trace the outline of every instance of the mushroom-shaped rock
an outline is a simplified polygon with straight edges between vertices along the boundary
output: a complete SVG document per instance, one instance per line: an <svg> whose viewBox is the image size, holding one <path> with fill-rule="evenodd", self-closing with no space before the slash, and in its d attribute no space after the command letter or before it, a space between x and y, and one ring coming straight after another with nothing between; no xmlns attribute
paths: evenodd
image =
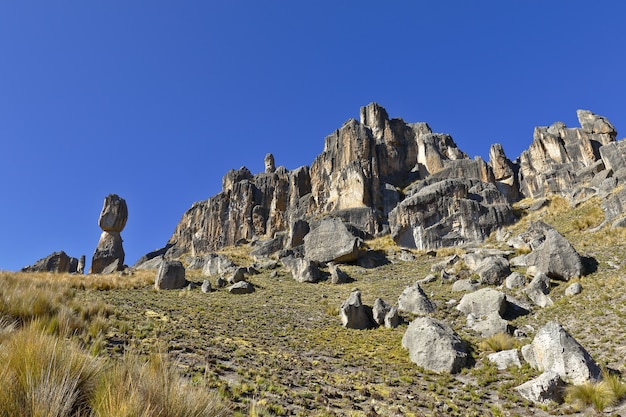
<svg viewBox="0 0 626 417"><path fill-rule="evenodd" d="M430 317L420 317L409 324L402 340L402 347L408 349L411 361L428 370L440 372L458 373L465 365L468 357L466 346L459 336L445 323Z"/></svg>
<svg viewBox="0 0 626 417"><path fill-rule="evenodd" d="M344 327L354 329L366 329L374 327L374 323L371 308L362 304L361 299L361 293L358 291L353 291L347 300L343 302L340 308L340 318Z"/></svg>
<svg viewBox="0 0 626 417"><path fill-rule="evenodd" d="M163 261L157 273L155 280L155 287L157 290L176 289L181 289L185 287L189 284L185 277L185 269L183 265L180 261Z"/></svg>
<svg viewBox="0 0 626 417"><path fill-rule="evenodd" d="M579 385L586 382L599 380L600 374L600 368L585 349L557 322L549 322L539 329L531 344L522 347L522 354L525 360L534 368L540 371L552 371L556 373L566 382Z"/></svg>
<svg viewBox="0 0 626 417"><path fill-rule="evenodd" d="M401 294L398 299L398 310L404 312L416 314L429 314L435 311L436 306L435 303L430 300L418 283L413 284L415 285L406 288Z"/></svg>
<svg viewBox="0 0 626 417"><path fill-rule="evenodd" d="M546 404L552 401L558 403L562 402L562 396L565 385L558 373L551 371L546 371L536 378L525 383L515 388L522 397L535 403L542 404Z"/></svg>
<svg viewBox="0 0 626 417"><path fill-rule="evenodd" d="M360 239L350 232L341 219L337 218L325 218L310 224L310 230L303 239L305 255L306 259L320 263L324 263L332 261L341 263L354 261L358 258Z"/></svg>
<svg viewBox="0 0 626 417"><path fill-rule="evenodd" d="M456 308L460 311L467 315L472 314L476 317L485 316L492 312L496 312L501 316L505 313L507 305L505 294L492 288L484 288L471 293L469 293L464 295Z"/></svg>
<svg viewBox="0 0 626 417"><path fill-rule="evenodd" d="M115 194L111 194L105 197L104 204L100 215L98 224L103 231L112 232L121 232L124 228L128 218L128 210L126 202L124 199Z"/></svg>
<svg viewBox="0 0 626 417"><path fill-rule="evenodd" d="M128 218L128 212L127 205L124 199L115 194L111 194L105 197L103 206L98 223L103 232L99 240L98 245L92 258L90 273L103 273L108 266L117 262L117 267L114 269L121 270L124 268L124 259L125 255L122 244L122 239L120 233L124 228Z"/></svg>

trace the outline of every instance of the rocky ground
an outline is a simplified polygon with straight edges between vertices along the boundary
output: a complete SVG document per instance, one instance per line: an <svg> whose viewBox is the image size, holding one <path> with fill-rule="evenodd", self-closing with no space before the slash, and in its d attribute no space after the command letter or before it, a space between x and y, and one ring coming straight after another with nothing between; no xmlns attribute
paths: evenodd
<svg viewBox="0 0 626 417"><path fill-rule="evenodd" d="M328 281L312 284L295 282L286 268L262 269L248 280L257 288L253 294L233 295L222 289L205 294L197 288L191 290L155 291L150 284L141 289L84 290L76 294L87 301L102 300L113 306L112 325L106 338L107 352L120 356L124 351L168 353L179 365L183 373L198 384L207 382L232 403L235 413L246 415L297 415L476 416L589 414L591 410L576 410L570 404L537 406L523 399L512 388L537 376L539 372L526 365L499 371L486 360L487 352L478 347L482 338L466 328L466 317L455 308L463 293L452 291L452 284L436 280L421 286L437 306L433 316L448 323L471 347L471 364L456 375L439 374L423 370L411 362L401 343L407 324L391 329L354 330L342 328L338 313L339 307L355 287L361 291L363 302L371 306L377 297L395 305L403 290L429 274L433 265L453 253L464 254L468 248L443 249L436 252L402 251L387 238L368 242L369 251L362 256L385 255L388 262L380 266L367 268L354 264L341 267L355 281L335 286ZM574 209L561 199L554 199L548 207L529 213L517 208L522 220L510 228L512 235L525 230L532 221L540 219L552 225L570 240L579 253L597 262L594 273L566 282L552 280L550 296L555 304L545 308L534 307L530 314L518 317L509 324L520 328L528 325L535 330L550 320L557 320L583 345L600 365L622 373L625 369L626 337L622 330L626 322L625 232L607 227L595 230L602 220L599 202L592 200ZM253 264L243 246L224 251L239 265ZM583 293L572 297L563 295L570 282L582 283ZM484 246L502 249L510 247L492 237ZM198 271L188 271L187 279L201 283L205 277ZM626 408L619 406L604 410L613 415L623 413ZM518 339L518 347L531 342L533 331L527 337ZM512 296L523 297L518 291L498 288ZM524 275L525 268L512 268ZM149 277L154 273L141 271Z"/></svg>

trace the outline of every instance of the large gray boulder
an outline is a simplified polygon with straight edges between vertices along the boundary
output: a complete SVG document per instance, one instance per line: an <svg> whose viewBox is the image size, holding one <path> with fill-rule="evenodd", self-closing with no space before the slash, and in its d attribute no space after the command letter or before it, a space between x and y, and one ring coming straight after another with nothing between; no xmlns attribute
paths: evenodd
<svg viewBox="0 0 626 417"><path fill-rule="evenodd" d="M553 300L548 296L550 285L549 277L540 271L528 285L524 290L528 298L536 305L540 307L547 307L553 305Z"/></svg>
<svg viewBox="0 0 626 417"><path fill-rule="evenodd" d="M63 251L59 251L51 254L46 257L39 260L32 265L22 268L20 272L44 272L67 273L77 272L78 264L78 259L70 257Z"/></svg>
<svg viewBox="0 0 626 417"><path fill-rule="evenodd" d="M506 350L492 353L487 356L488 360L492 363L500 370L504 370L510 367L521 367L521 363L519 358L518 349L509 349L511 350Z"/></svg>
<svg viewBox="0 0 626 417"><path fill-rule="evenodd" d="M550 277L556 279L566 280L584 275L584 268L582 260L580 256L567 239L566 239L554 229L546 230L545 239L535 250L525 256L525 262L528 267L533 266Z"/></svg>
<svg viewBox="0 0 626 417"><path fill-rule="evenodd" d="M227 288L228 292L232 294L248 294L254 292L255 290L253 285L246 281L238 281L232 285Z"/></svg>
<svg viewBox="0 0 626 417"><path fill-rule="evenodd" d="M557 322L549 322L538 330L531 344L522 347L522 354L525 360L534 368L540 371L552 371L556 373L566 382L578 385L586 382L599 380L600 374L600 368L585 349Z"/></svg>
<svg viewBox="0 0 626 417"><path fill-rule="evenodd" d="M509 326L507 321L500 316L499 312L494 311L480 317L469 314L467 318L467 323L470 328L484 338L490 337L502 333L507 333Z"/></svg>
<svg viewBox="0 0 626 417"><path fill-rule="evenodd" d="M471 314L478 318L489 314L496 311L502 317L507 309L506 294L491 288L483 288L471 293L466 294L464 295L456 308L466 315Z"/></svg>
<svg viewBox="0 0 626 417"><path fill-rule="evenodd" d="M157 273L155 280L155 288L158 290L177 289L181 289L185 287L189 284L185 277L185 269L183 265L180 261L163 261Z"/></svg>
<svg viewBox="0 0 626 417"><path fill-rule="evenodd" d="M105 197L102 210L100 214L98 224L103 231L101 235L96 249L92 258L90 273L101 273L110 265L117 262L117 270L122 270L124 267L124 262L125 254L123 249L122 240L120 233L124 228L128 218L128 211L126 201L122 198L115 194L111 194Z"/></svg>
<svg viewBox="0 0 626 417"><path fill-rule="evenodd" d="M304 246L305 256L308 260L320 263L324 263L333 261L338 263L355 261L358 257L360 243L360 239L350 232L341 219L327 217L311 224L309 233L304 236Z"/></svg>
<svg viewBox="0 0 626 417"><path fill-rule="evenodd" d="M281 258L281 261L286 268L291 272L292 276L296 281L301 282L313 283L318 282L321 278L321 273L316 263L312 261L292 256Z"/></svg>
<svg viewBox="0 0 626 417"><path fill-rule="evenodd" d="M430 300L418 283L413 284L415 285L406 288L401 294L398 299L398 311L421 315L425 314L429 314L435 311L436 307L435 303Z"/></svg>
<svg viewBox="0 0 626 417"><path fill-rule="evenodd" d="M526 382L515 388L515 389L524 399L540 404L547 404L551 402L561 403L562 402L565 385L558 373L551 371L546 371L536 378Z"/></svg>
<svg viewBox="0 0 626 417"><path fill-rule="evenodd" d="M481 284L492 285L500 285L511 272L509 263L505 258L498 256L494 256L492 257L488 257L482 260L478 265L475 271L479 276Z"/></svg>
<svg viewBox="0 0 626 417"><path fill-rule="evenodd" d="M444 179L422 187L404 200L393 210L389 213L389 222L392 237L399 246L427 250L442 247L482 241L492 232L501 227L514 221L515 217L511 208L506 199L493 184L467 178Z"/></svg>
<svg viewBox="0 0 626 417"><path fill-rule="evenodd" d="M353 291L347 300L343 302L340 308L340 316L342 324L345 328L358 329L360 330L375 327L375 323L372 316L372 309L369 307L364 305L361 300L361 293L358 291Z"/></svg>
<svg viewBox="0 0 626 417"><path fill-rule="evenodd" d="M349 282L350 278L347 273L346 273L339 268L339 266L334 263L329 263L328 266L332 284L343 284Z"/></svg>
<svg viewBox="0 0 626 417"><path fill-rule="evenodd" d="M205 264L202 268L202 274L205 276L214 276L224 274L229 271L233 269L236 265L231 260L224 256L218 254L212 253L206 256Z"/></svg>
<svg viewBox="0 0 626 417"><path fill-rule="evenodd" d="M445 323L430 317L420 317L410 323L402 339L402 346L409 351L410 359L419 366L431 371L455 373L459 372L465 365L468 357L466 345L456 333Z"/></svg>

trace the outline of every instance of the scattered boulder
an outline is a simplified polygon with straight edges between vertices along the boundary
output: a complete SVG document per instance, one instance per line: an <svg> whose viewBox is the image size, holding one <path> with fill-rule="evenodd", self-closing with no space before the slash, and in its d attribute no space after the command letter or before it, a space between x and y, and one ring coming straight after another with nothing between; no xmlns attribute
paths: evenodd
<svg viewBox="0 0 626 417"><path fill-rule="evenodd" d="M304 244L305 258L311 261L321 263L332 262L343 263L357 260L359 252L360 240L351 232L348 229L341 219L327 217L318 221L312 223L309 231L304 238Z"/></svg>
<svg viewBox="0 0 626 417"><path fill-rule="evenodd" d="M375 326L372 314L372 309L361 303L361 293L358 291L353 291L347 300L343 302L340 308L340 316L342 324L345 328L357 329L361 330L371 328Z"/></svg>
<svg viewBox="0 0 626 417"><path fill-rule="evenodd" d="M224 256L218 254L212 253L206 256L205 264L202 268L202 274L205 276L213 276L223 274L227 272L236 267L236 266L231 260Z"/></svg>
<svg viewBox="0 0 626 417"><path fill-rule="evenodd" d="M452 328L443 322L430 317L420 317L410 323L402 339L402 346L409 351L410 359L419 366L431 371L438 372L442 372L457 373L465 366L468 356L466 345L461 339L452 329Z"/></svg>
<svg viewBox="0 0 626 417"><path fill-rule="evenodd" d="M164 255L160 255L145 261L141 263L136 263L133 267L133 269L138 270L158 270L162 263L164 259Z"/></svg>
<svg viewBox="0 0 626 417"><path fill-rule="evenodd" d="M292 276L296 281L304 283L304 282L313 283L318 282L321 278L321 273L316 263L306 259L289 256L290 257L281 258L281 261L286 268L291 272Z"/></svg>
<svg viewBox="0 0 626 417"><path fill-rule="evenodd" d="M565 291L565 295L568 296L574 296L580 294L582 291L582 285L579 283L573 283L567 287Z"/></svg>
<svg viewBox="0 0 626 417"><path fill-rule="evenodd" d="M456 308L460 311L467 315L472 314L476 317L485 316L493 312L497 312L502 317L507 309L506 294L491 288L483 288L471 293L466 294L464 295Z"/></svg>
<svg viewBox="0 0 626 417"><path fill-rule="evenodd" d="M427 296L418 283L413 284L415 285L406 288L401 294L398 299L398 311L421 315L424 314L429 314L435 311L436 305Z"/></svg>
<svg viewBox="0 0 626 417"><path fill-rule="evenodd" d="M396 306L392 306L390 310L387 313L384 318L384 326L387 328L395 328L399 326L399 325L403 323L403 319L399 314L398 310Z"/></svg>
<svg viewBox="0 0 626 417"><path fill-rule="evenodd" d="M489 257L482 260L475 271L479 275L481 284L492 285L500 285L507 276L511 274L509 263L504 257Z"/></svg>
<svg viewBox="0 0 626 417"><path fill-rule="evenodd" d="M454 254L445 258L441 261L431 265L431 272L436 273L440 272L460 261L461 259L458 255Z"/></svg>
<svg viewBox="0 0 626 417"><path fill-rule="evenodd" d="M103 207L100 215L98 224L103 231L101 235L96 249L92 258L90 273L102 273L105 268L117 261L117 270L122 270L124 267L124 261L125 255L122 244L122 239L120 233L124 228L128 217L128 211L126 201L115 194L111 194L105 197Z"/></svg>
<svg viewBox="0 0 626 417"><path fill-rule="evenodd" d="M495 364L498 369L503 370L507 369L512 366L521 367L521 363L519 358L518 349L509 349L511 350L506 350L489 354L488 357L489 362Z"/></svg>
<svg viewBox="0 0 626 417"><path fill-rule="evenodd" d="M469 278L471 279L464 279L456 281L452 284L452 291L459 292L474 292L480 288L480 284L477 280Z"/></svg>
<svg viewBox="0 0 626 417"><path fill-rule="evenodd" d="M246 280L245 279L245 275L247 272L247 268L243 267L240 267L235 269L231 275L227 278L227 282L231 284Z"/></svg>
<svg viewBox="0 0 626 417"><path fill-rule="evenodd" d="M554 229L546 230L544 241L535 249L524 257L527 266L533 266L550 277L567 281L572 278L582 276L584 272L582 259L578 253L566 239Z"/></svg>
<svg viewBox="0 0 626 417"><path fill-rule="evenodd" d="M46 257L39 260L32 265L22 268L20 272L44 272L67 273L77 272L78 263L78 259L69 257L64 251L59 251L51 254Z"/></svg>
<svg viewBox="0 0 626 417"><path fill-rule="evenodd" d="M238 281L232 285L227 288L228 292L232 294L248 294L254 292L255 290L254 286L250 283L246 281Z"/></svg>
<svg viewBox="0 0 626 417"><path fill-rule="evenodd" d="M201 291L204 293L208 293L212 291L213 291L211 284L209 280L203 280L203 282L201 286Z"/></svg>
<svg viewBox="0 0 626 417"><path fill-rule="evenodd" d="M536 305L540 307L547 307L553 305L553 301L547 294L549 293L550 283L548 276L543 273L538 273L528 285L524 290L528 298Z"/></svg>
<svg viewBox="0 0 626 417"><path fill-rule="evenodd" d="M177 289L181 289L187 286L189 282L185 279L185 269L183 265L180 261L163 261L159 269L155 279L155 288L158 290Z"/></svg>
<svg viewBox="0 0 626 417"><path fill-rule="evenodd" d="M599 380L600 374L600 368L585 349L557 322L549 322L538 330L532 343L522 347L522 354L525 360L534 368L540 371L552 371L556 373L566 382L578 385L586 382Z"/></svg>
<svg viewBox="0 0 626 417"><path fill-rule="evenodd" d="M477 317L470 313L467 317L467 323L470 328L484 338L493 336L502 333L508 333L509 326L507 321L501 317L497 311L493 311L483 316Z"/></svg>
<svg viewBox="0 0 626 417"><path fill-rule="evenodd" d="M540 404L547 404L551 402L561 403L562 402L565 385L558 373L551 371L546 371L536 378L526 382L515 388L520 395L527 400Z"/></svg>
<svg viewBox="0 0 626 417"><path fill-rule="evenodd" d="M383 300L381 298L377 298L374 303L372 310L373 318L375 322L379 325L384 325L386 315L390 312L392 307Z"/></svg>
<svg viewBox="0 0 626 417"><path fill-rule="evenodd" d="M222 288L226 287L227 283L227 281L222 278L224 277L218 277L216 280L216 287L218 288Z"/></svg>
<svg viewBox="0 0 626 417"><path fill-rule="evenodd" d="M328 265L331 278L331 283L334 284L343 284L348 282L351 280L349 276L344 272L334 263L329 263Z"/></svg>
<svg viewBox="0 0 626 417"><path fill-rule="evenodd" d="M505 280L505 287L508 289L514 289L524 287L526 284L526 277L516 272L512 272Z"/></svg>
<svg viewBox="0 0 626 417"><path fill-rule="evenodd" d="M270 239L261 240L254 243L254 248L249 254L256 259L263 259L268 257L284 249L285 245L285 233L276 233L276 236Z"/></svg>

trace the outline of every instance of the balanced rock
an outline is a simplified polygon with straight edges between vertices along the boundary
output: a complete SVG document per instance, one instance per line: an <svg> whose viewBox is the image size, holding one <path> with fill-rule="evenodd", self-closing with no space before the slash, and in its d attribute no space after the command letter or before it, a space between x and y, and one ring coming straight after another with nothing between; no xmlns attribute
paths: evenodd
<svg viewBox="0 0 626 417"><path fill-rule="evenodd" d="M185 288L189 283L185 277L185 269L183 265L180 261L163 261L159 269L155 279L155 287L157 290L178 289Z"/></svg>
<svg viewBox="0 0 626 417"><path fill-rule="evenodd" d="M358 256L360 243L360 239L350 232L341 219L337 218L325 218L310 224L310 230L304 238L304 243L305 257L309 260L321 263L332 262L350 262L356 260Z"/></svg>
<svg viewBox="0 0 626 417"><path fill-rule="evenodd" d="M116 271L124 269L124 259L125 255L122 244L122 239L120 233L125 226L128 216L128 210L125 200L115 194L111 194L104 198L104 204L100 215L98 224L103 231L101 235L96 249L92 258L90 273L102 273L111 264L117 263Z"/></svg>
<svg viewBox="0 0 626 417"><path fill-rule="evenodd" d="M417 282L413 286L407 287L405 289L398 298L398 310L404 312L415 314L429 314L435 311L436 306L428 297Z"/></svg>
<svg viewBox="0 0 626 417"><path fill-rule="evenodd" d="M408 349L411 361L424 368L436 372L444 372L455 373L459 372L466 363L468 355L466 345L456 333L445 323L430 317L420 317L410 323L402 339L402 347Z"/></svg>
<svg viewBox="0 0 626 417"><path fill-rule="evenodd" d="M599 380L600 374L600 368L585 349L557 322L549 322L538 330L532 343L522 347L522 354L525 360L534 368L540 371L552 371L556 373L566 382L578 385L586 382Z"/></svg>
<svg viewBox="0 0 626 417"><path fill-rule="evenodd" d="M347 300L343 302L340 308L340 316L342 324L345 328L357 329L361 330L371 328L375 326L372 315L372 309L369 307L364 305L361 300L361 293L358 291L353 291Z"/></svg>
<svg viewBox="0 0 626 417"><path fill-rule="evenodd" d="M39 260L32 265L22 268L20 272L44 272L67 273L77 272L78 263L79 263L78 259L70 257L63 251L59 251L51 254L46 257Z"/></svg>

